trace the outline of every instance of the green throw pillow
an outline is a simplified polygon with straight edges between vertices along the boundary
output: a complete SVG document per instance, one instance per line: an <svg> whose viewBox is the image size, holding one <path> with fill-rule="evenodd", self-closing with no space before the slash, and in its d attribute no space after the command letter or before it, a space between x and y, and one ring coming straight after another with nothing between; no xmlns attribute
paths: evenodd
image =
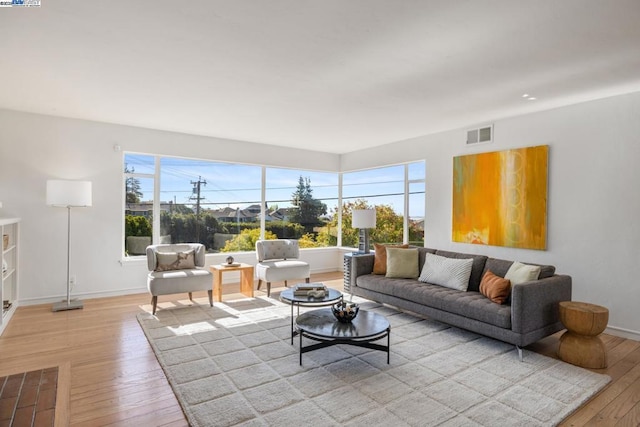
<svg viewBox="0 0 640 427"><path fill-rule="evenodd" d="M390 278L411 278L416 279L419 274L419 264L418 249L403 249L386 247L387 257L387 269L385 277Z"/></svg>

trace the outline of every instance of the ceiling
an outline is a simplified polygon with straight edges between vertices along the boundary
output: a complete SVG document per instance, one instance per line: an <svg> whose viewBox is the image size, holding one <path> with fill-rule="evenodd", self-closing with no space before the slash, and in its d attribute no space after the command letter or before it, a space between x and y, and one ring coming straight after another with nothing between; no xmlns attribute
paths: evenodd
<svg viewBox="0 0 640 427"><path fill-rule="evenodd" d="M331 152L344 153L445 130L470 127L502 118L640 90L640 1L636 0L481 0L191 0L187 2L160 0L121 1L43 0L40 8L0 8L0 108Z"/></svg>

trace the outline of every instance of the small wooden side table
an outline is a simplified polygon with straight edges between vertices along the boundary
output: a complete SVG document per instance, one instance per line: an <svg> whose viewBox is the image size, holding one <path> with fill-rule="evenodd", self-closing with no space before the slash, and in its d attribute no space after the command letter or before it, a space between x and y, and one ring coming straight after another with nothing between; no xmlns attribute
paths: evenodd
<svg viewBox="0 0 640 427"><path fill-rule="evenodd" d="M240 263L237 265L228 266L223 264L211 265L210 270L213 276L213 294L217 302L222 302L222 273L225 272L240 271L241 275L240 280L240 292L248 297L254 297L254 292L253 288L254 280L254 266L246 263Z"/></svg>
<svg viewBox="0 0 640 427"><path fill-rule="evenodd" d="M564 361L582 367L596 369L607 368L607 354L605 346L599 336L605 329L608 323L609 312L607 308L589 303L569 301L559 302L559 311L561 323L568 329L560 338L558 353L559 358Z"/></svg>

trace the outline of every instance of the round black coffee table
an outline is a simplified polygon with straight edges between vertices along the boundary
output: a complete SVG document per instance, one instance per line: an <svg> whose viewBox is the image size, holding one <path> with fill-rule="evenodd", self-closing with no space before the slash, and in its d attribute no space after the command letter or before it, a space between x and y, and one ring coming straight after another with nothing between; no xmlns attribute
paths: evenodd
<svg viewBox="0 0 640 427"><path fill-rule="evenodd" d="M332 305L337 302L342 300L343 296L341 292L331 288L327 288L328 293L323 297L298 296L294 295L295 286L294 288L288 288L282 291L280 295L280 299L291 304L291 344L293 344L293 339L297 332L294 328L294 318L293 314L294 310L294 306L297 306L297 315L300 316L300 306L325 306Z"/></svg>
<svg viewBox="0 0 640 427"><path fill-rule="evenodd" d="M300 365L302 365L302 354L311 351L339 344L345 344L363 347L386 352L388 365L390 360L390 324L384 316L376 313L360 310L355 319L350 323L342 323L337 321L330 309L319 309L306 312L296 318L296 325L300 338ZM319 342L303 347L302 342L303 337ZM388 339L386 345L372 343L385 337Z"/></svg>

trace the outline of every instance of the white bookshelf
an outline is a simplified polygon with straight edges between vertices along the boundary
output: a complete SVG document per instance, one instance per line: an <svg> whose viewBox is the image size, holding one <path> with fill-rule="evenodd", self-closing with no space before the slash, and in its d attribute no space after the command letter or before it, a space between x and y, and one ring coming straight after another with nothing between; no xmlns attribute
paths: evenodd
<svg viewBox="0 0 640 427"><path fill-rule="evenodd" d="M0 319L0 334L3 332L8 322L16 310L18 304L19 246L19 232L20 218L0 218L0 229L2 237L2 273L0 276L0 299L2 302L2 315Z"/></svg>

